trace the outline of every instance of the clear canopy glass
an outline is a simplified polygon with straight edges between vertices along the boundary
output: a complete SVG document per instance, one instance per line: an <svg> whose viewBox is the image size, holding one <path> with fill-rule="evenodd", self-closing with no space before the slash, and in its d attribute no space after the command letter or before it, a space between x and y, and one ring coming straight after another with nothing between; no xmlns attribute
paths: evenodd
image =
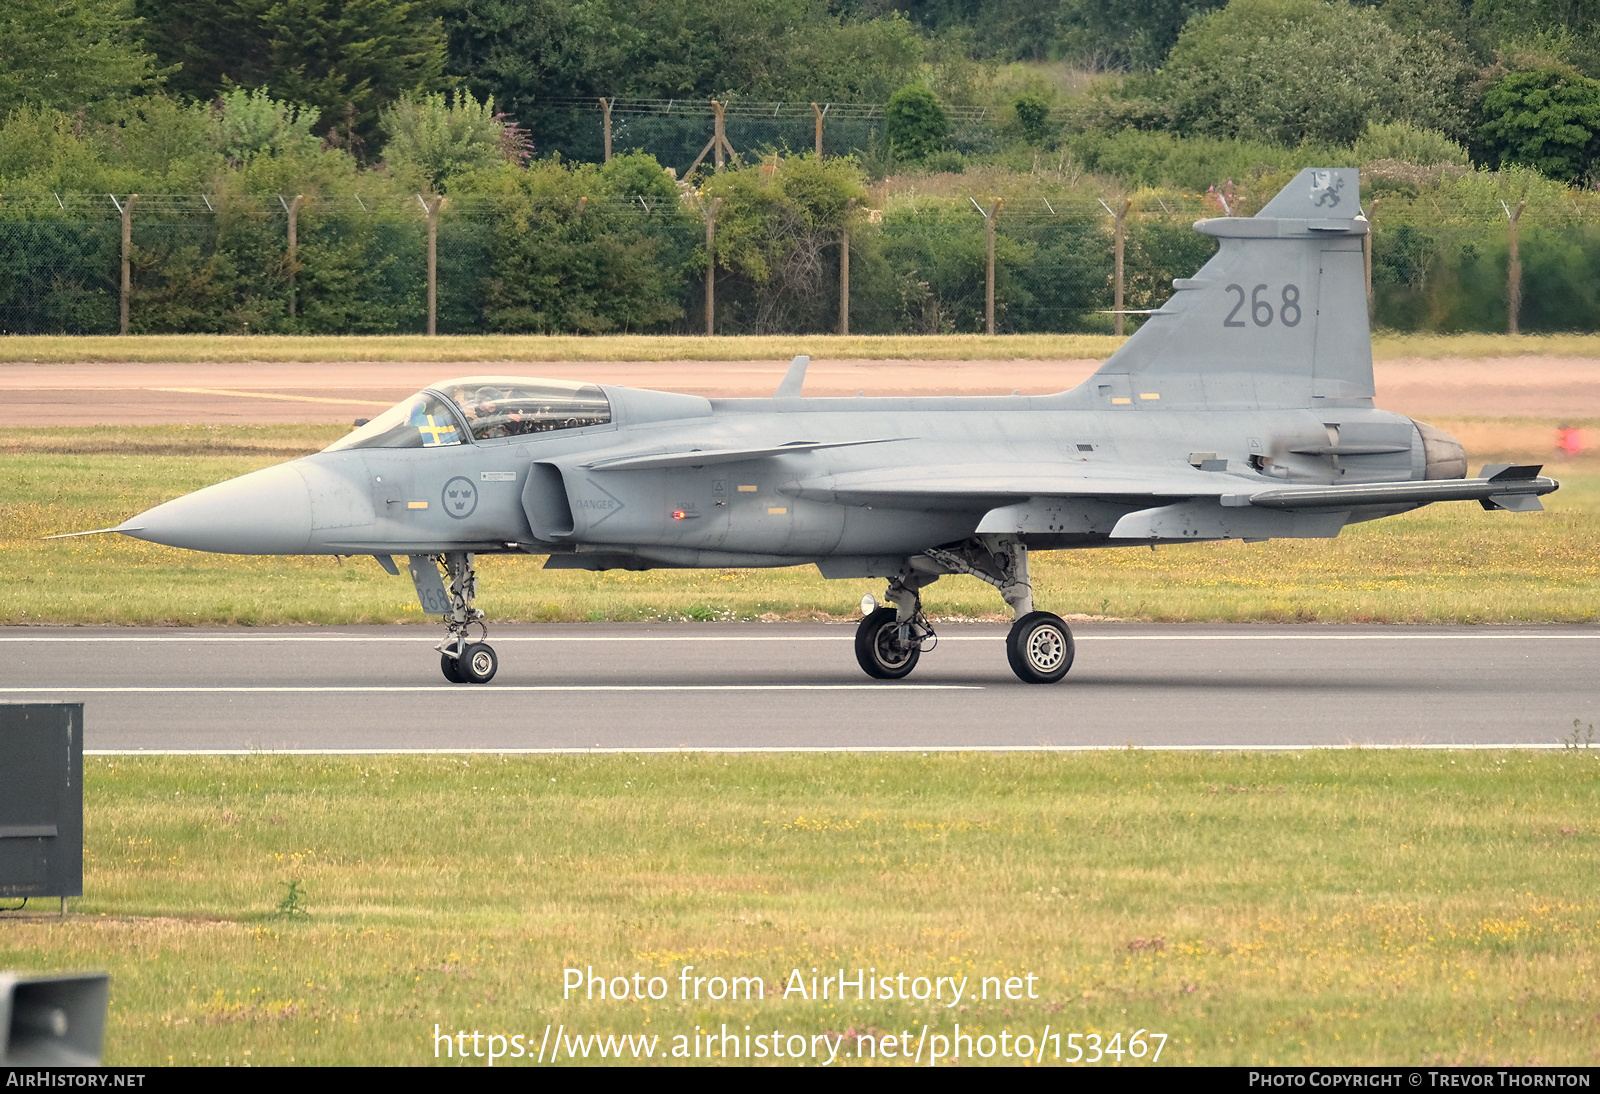
<svg viewBox="0 0 1600 1094"><path fill-rule="evenodd" d="M600 386L569 381L494 377L470 377L446 382L408 398L329 446L325 451L361 448L427 448L461 444L467 440L458 422L464 420L472 438L479 440L510 437L610 423L610 404Z"/></svg>
<svg viewBox="0 0 1600 1094"><path fill-rule="evenodd" d="M438 387L450 397L466 420L473 437L480 440L509 437L604 424L611 422L611 407L601 388L595 385L561 380L474 377L452 381Z"/></svg>
<svg viewBox="0 0 1600 1094"><path fill-rule="evenodd" d="M457 445L465 442L451 406L437 395L425 390L403 401L329 446L325 451L364 448L425 448Z"/></svg>

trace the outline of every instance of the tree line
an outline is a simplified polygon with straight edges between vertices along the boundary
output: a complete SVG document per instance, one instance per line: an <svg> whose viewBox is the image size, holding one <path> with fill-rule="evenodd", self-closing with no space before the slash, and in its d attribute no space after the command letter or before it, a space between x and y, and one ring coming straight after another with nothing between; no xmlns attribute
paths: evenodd
<svg viewBox="0 0 1600 1094"><path fill-rule="evenodd" d="M1446 137L1479 167L1522 163L1567 182L1588 182L1600 153L1600 8L1573 0L1378 0L985 0L725 0L369 0L10 0L0 15L0 118L19 108L52 109L114 123L151 96L206 103L231 90L265 88L275 98L318 111L314 133L374 164L382 157L382 111L403 99L463 90L520 124L540 151L542 134L566 125L565 104L599 97L884 102L903 88L922 87L947 104L992 106L1020 143L1053 148L1074 135L1161 131L1185 138L1242 138L1290 148L1308 141L1348 147L1372 124L1403 122ZM1185 186L1222 180L1166 179Z"/></svg>
<svg viewBox="0 0 1600 1094"><path fill-rule="evenodd" d="M1374 269L1378 321L1412 329L1491 329L1504 318L1504 210L1528 202L1522 261L1542 290L1525 294L1535 330L1594 326L1591 220L1600 143L1600 40L1587 7L1536 0L1514 8L1488 0L1105 0L912 3L655 0L10 0L0 25L0 325L8 329L101 329L118 255L112 195L143 194L132 222L136 329L365 331L417 329L424 202L441 195L441 330L694 330L697 293L711 262L722 276L719 330L825 330L837 324L837 247L851 233L853 330L972 330L981 322L983 234L972 202L1002 199L996 252L1002 330L1099 329L1108 325L1110 222L1099 202L1132 201L1129 306L1160 304L1169 281L1205 259L1183 222L1205 212L1250 213L1302 165L1356 163L1377 206ZM634 118L610 164L573 162L574 128L599 126L598 97L739 101L775 99L877 104L850 144L817 161L790 132L742 118L741 156L719 173L709 160L681 179L644 151L649 127ZM710 136L704 108L673 131L684 149ZM292 260L285 251L287 203L297 195L301 247ZM720 198L717 248L705 248L705 212Z"/></svg>

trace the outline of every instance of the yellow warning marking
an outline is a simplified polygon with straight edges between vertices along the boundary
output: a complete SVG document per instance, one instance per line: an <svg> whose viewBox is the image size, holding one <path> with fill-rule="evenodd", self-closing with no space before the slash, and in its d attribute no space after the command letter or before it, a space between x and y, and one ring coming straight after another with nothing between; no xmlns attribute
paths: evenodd
<svg viewBox="0 0 1600 1094"><path fill-rule="evenodd" d="M1114 404L1131 404L1131 398L1123 397L1113 397L1112 402Z"/></svg>
<svg viewBox="0 0 1600 1094"><path fill-rule="evenodd" d="M747 493L753 493L757 492L758 488L756 485L739 485L737 488L738 492Z"/></svg>
<svg viewBox="0 0 1600 1094"><path fill-rule="evenodd" d="M1161 397L1159 393L1141 393L1139 397L1142 400L1159 400Z"/></svg>
<svg viewBox="0 0 1600 1094"><path fill-rule="evenodd" d="M314 397L284 394L251 392L226 389L215 389L191 387L157 387L145 389L158 392L212 395L340 405L352 405L368 407L389 405L387 400L369 400Z"/></svg>
<svg viewBox="0 0 1600 1094"><path fill-rule="evenodd" d="M768 510L769 515L784 515L788 512L786 507L769 507Z"/></svg>
<svg viewBox="0 0 1600 1094"><path fill-rule="evenodd" d="M421 501L408 501L407 508L411 510L425 510L429 508L429 502L425 500Z"/></svg>

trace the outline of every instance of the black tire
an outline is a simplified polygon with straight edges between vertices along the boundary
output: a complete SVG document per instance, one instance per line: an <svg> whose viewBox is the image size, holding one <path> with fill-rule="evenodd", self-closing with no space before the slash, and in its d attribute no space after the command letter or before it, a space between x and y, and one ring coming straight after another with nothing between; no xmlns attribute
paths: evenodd
<svg viewBox="0 0 1600 1094"><path fill-rule="evenodd" d="M858 662L867 675L877 679L899 679L905 677L915 668L920 656L920 648L914 646L908 651L896 650L892 644L897 626L897 610L892 607L882 607L867 615L859 624L855 642L855 650Z"/></svg>
<svg viewBox="0 0 1600 1094"><path fill-rule="evenodd" d="M497 656L491 646L485 643L473 643L467 645L458 663L457 671L466 683L481 684L489 682L495 675L498 665Z"/></svg>
<svg viewBox="0 0 1600 1094"><path fill-rule="evenodd" d="M447 653L441 653L441 670L447 681L458 684L466 682L459 672L457 658Z"/></svg>
<svg viewBox="0 0 1600 1094"><path fill-rule="evenodd" d="M1026 683L1055 683L1065 677L1072 665L1075 652L1073 639L1067 624L1059 617L1049 612L1032 612L1015 621L1007 637L1008 661L1015 674Z"/></svg>

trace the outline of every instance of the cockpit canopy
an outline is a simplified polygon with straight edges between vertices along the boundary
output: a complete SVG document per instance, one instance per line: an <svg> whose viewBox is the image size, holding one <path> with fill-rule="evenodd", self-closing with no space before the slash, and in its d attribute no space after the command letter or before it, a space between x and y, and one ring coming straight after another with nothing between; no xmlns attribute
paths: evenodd
<svg viewBox="0 0 1600 1094"><path fill-rule="evenodd" d="M444 382L410 397L329 446L326 451L360 448L419 448L457 445L466 441L505 438L610 423L610 404L600 386L569 381L496 377L469 377Z"/></svg>

